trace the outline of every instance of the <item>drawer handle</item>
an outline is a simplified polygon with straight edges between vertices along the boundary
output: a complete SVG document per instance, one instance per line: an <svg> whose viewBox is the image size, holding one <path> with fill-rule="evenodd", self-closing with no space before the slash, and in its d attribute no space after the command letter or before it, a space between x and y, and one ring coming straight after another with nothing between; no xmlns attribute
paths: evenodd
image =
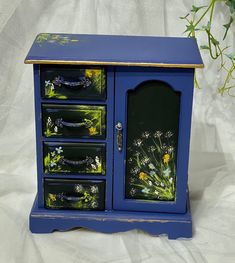
<svg viewBox="0 0 235 263"><path fill-rule="evenodd" d="M78 81L68 81L63 78L64 77L58 76L53 80L53 84L58 85L56 86L60 86L62 85L66 86L70 88L86 88L90 86L92 82L91 81L89 78L85 77L80 78Z"/></svg>
<svg viewBox="0 0 235 263"><path fill-rule="evenodd" d="M70 165L76 166L87 165L87 166L89 165L93 165L96 167L93 167L93 168L97 167L95 165L95 160L92 158L87 156L85 159L76 161L67 159L63 157L61 157L60 162L60 163Z"/></svg>
<svg viewBox="0 0 235 263"><path fill-rule="evenodd" d="M55 123L58 127L63 128L63 126L67 127L78 128L82 127L89 128L91 127L93 123L92 121L88 119L84 119L82 122L78 123L69 122L65 121L61 118L59 118L55 120Z"/></svg>
<svg viewBox="0 0 235 263"><path fill-rule="evenodd" d="M62 201L76 201L74 202L81 200L81 197L83 196L69 196L65 194L61 193L59 193L58 195L57 193L57 198L61 200Z"/></svg>

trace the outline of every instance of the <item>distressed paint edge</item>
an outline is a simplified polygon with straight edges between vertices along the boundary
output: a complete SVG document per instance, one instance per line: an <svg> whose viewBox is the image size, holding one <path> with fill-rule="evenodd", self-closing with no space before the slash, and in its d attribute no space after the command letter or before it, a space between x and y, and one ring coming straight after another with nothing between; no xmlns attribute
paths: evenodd
<svg viewBox="0 0 235 263"><path fill-rule="evenodd" d="M23 62L26 64L52 64L71 65L97 65L116 66L133 66L150 67L154 67L173 68L204 68L204 64L184 64L158 63L138 62L115 62L95 61L83 61L63 60L46 60L48 59L36 60L27 59Z"/></svg>

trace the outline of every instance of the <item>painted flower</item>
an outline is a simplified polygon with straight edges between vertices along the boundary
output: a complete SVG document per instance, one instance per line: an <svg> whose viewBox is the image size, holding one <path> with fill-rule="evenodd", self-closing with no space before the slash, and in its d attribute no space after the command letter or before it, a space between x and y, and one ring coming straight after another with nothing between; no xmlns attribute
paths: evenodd
<svg viewBox="0 0 235 263"><path fill-rule="evenodd" d="M93 201L91 204L92 209L93 208L97 208L98 206L98 202L97 201Z"/></svg>
<svg viewBox="0 0 235 263"><path fill-rule="evenodd" d="M168 148L166 144L165 143L161 146L161 150L165 152L166 152Z"/></svg>
<svg viewBox="0 0 235 263"><path fill-rule="evenodd" d="M51 118L49 116L47 119L47 123L50 124L51 124Z"/></svg>
<svg viewBox="0 0 235 263"><path fill-rule="evenodd" d="M146 188L142 189L142 191L143 193L148 194L150 191L151 190L145 187Z"/></svg>
<svg viewBox="0 0 235 263"><path fill-rule="evenodd" d="M89 134L92 135L96 135L98 133L96 127L90 127L89 130Z"/></svg>
<svg viewBox="0 0 235 263"><path fill-rule="evenodd" d="M95 164L91 164L92 169L96 170L97 168Z"/></svg>
<svg viewBox="0 0 235 263"><path fill-rule="evenodd" d="M98 193L98 186L92 185L94 186L91 186L90 190L91 188L91 193Z"/></svg>
<svg viewBox="0 0 235 263"><path fill-rule="evenodd" d="M54 128L54 132L57 133L58 131L58 127L56 125Z"/></svg>
<svg viewBox="0 0 235 263"><path fill-rule="evenodd" d="M56 154L54 150L52 153L51 151L51 155L53 158Z"/></svg>
<svg viewBox="0 0 235 263"><path fill-rule="evenodd" d="M130 177L130 183L134 183L135 181L135 177Z"/></svg>
<svg viewBox="0 0 235 263"><path fill-rule="evenodd" d="M153 185L152 181L149 180L148 182L149 186L152 186Z"/></svg>
<svg viewBox="0 0 235 263"><path fill-rule="evenodd" d="M164 164L168 164L170 159L170 155L167 153L166 152L163 156L163 162Z"/></svg>
<svg viewBox="0 0 235 263"><path fill-rule="evenodd" d="M157 195L159 195L159 192L156 190L153 192Z"/></svg>
<svg viewBox="0 0 235 263"><path fill-rule="evenodd" d="M167 177L170 175L171 171L171 169L169 167L164 170L163 169L163 174L166 178Z"/></svg>
<svg viewBox="0 0 235 263"><path fill-rule="evenodd" d="M95 159L96 165L99 166L101 164L98 156L96 156Z"/></svg>
<svg viewBox="0 0 235 263"><path fill-rule="evenodd" d="M129 193L130 193L131 196L134 196L136 193L136 189L135 188L131 188Z"/></svg>
<svg viewBox="0 0 235 263"><path fill-rule="evenodd" d="M139 172L139 168L137 167L135 167L131 169L130 172L132 174L137 174Z"/></svg>
<svg viewBox="0 0 235 263"><path fill-rule="evenodd" d="M144 165L146 164L150 161L148 157L144 157L144 158L140 160L140 162L143 166Z"/></svg>
<svg viewBox="0 0 235 263"><path fill-rule="evenodd" d="M157 149L156 148L155 146L151 146L148 148L148 152L153 152Z"/></svg>
<svg viewBox="0 0 235 263"><path fill-rule="evenodd" d="M131 159L130 157L128 160L128 163L132 163L133 161L132 157Z"/></svg>
<svg viewBox="0 0 235 263"><path fill-rule="evenodd" d="M156 169L155 168L155 166L151 163L147 166L152 170Z"/></svg>
<svg viewBox="0 0 235 263"><path fill-rule="evenodd" d="M76 186L75 184L74 190L78 193L82 192L83 190L83 186L79 184L77 184Z"/></svg>
<svg viewBox="0 0 235 263"><path fill-rule="evenodd" d="M155 139L156 138L160 138L161 137L163 133L160 131L156 131L154 134Z"/></svg>
<svg viewBox="0 0 235 263"><path fill-rule="evenodd" d="M49 193L48 196L48 198L52 201L56 201L56 195L54 194Z"/></svg>
<svg viewBox="0 0 235 263"><path fill-rule="evenodd" d="M156 174L154 171L150 171L150 175L153 176Z"/></svg>
<svg viewBox="0 0 235 263"><path fill-rule="evenodd" d="M143 172L140 172L139 175L139 179L145 181L148 177L149 176L145 173Z"/></svg>
<svg viewBox="0 0 235 263"><path fill-rule="evenodd" d="M173 133L171 131L167 131L165 134L165 138L169 138L173 136Z"/></svg>
<svg viewBox="0 0 235 263"><path fill-rule="evenodd" d="M172 153L174 151L174 147L173 146L169 146L167 150L169 152L167 153Z"/></svg>
<svg viewBox="0 0 235 263"><path fill-rule="evenodd" d="M54 149L56 150L58 154L62 153L63 151L63 150L61 146L57 148Z"/></svg>
<svg viewBox="0 0 235 263"><path fill-rule="evenodd" d="M45 86L50 86L51 84L50 80L46 80L45 82Z"/></svg>
<svg viewBox="0 0 235 263"><path fill-rule="evenodd" d="M162 186L160 187L162 187L166 186L165 185L162 181L160 185Z"/></svg>
<svg viewBox="0 0 235 263"><path fill-rule="evenodd" d="M146 139L148 139L150 137L150 133L147 131L146 131L142 133L142 137Z"/></svg>
<svg viewBox="0 0 235 263"><path fill-rule="evenodd" d="M52 162L51 160L50 165L52 167L56 166L56 164L53 160Z"/></svg>
<svg viewBox="0 0 235 263"><path fill-rule="evenodd" d="M138 139L134 141L134 146L140 147L141 146L143 141L140 139Z"/></svg>
<svg viewBox="0 0 235 263"><path fill-rule="evenodd" d="M172 185L173 182L173 180L172 176L169 180L169 181Z"/></svg>

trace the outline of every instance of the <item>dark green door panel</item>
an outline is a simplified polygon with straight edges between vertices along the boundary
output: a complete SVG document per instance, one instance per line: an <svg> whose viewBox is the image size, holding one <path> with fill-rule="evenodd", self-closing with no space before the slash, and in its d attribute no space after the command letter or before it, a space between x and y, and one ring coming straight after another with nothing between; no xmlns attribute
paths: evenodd
<svg viewBox="0 0 235 263"><path fill-rule="evenodd" d="M176 169L178 133L180 102L180 93L176 92L168 85L163 82L153 81L148 81L140 85L134 90L130 90L128 93L127 133L127 139L126 152L127 160L125 182L125 196L129 199L137 199L161 201L175 201Z"/></svg>

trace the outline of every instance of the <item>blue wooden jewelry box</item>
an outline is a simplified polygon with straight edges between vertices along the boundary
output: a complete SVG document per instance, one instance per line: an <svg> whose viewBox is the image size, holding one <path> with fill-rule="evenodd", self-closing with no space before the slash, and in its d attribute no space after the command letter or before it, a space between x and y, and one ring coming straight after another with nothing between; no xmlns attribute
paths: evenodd
<svg viewBox="0 0 235 263"><path fill-rule="evenodd" d="M34 73L37 161L37 195L30 216L30 230L34 233L47 233L56 230L66 230L78 227L83 227L106 233L139 229L154 235L165 234L172 239L192 236L192 224L187 185L194 74L194 68L204 67L195 39L185 38L91 35L51 34L44 33L37 36L25 60L26 64L34 64Z"/></svg>

